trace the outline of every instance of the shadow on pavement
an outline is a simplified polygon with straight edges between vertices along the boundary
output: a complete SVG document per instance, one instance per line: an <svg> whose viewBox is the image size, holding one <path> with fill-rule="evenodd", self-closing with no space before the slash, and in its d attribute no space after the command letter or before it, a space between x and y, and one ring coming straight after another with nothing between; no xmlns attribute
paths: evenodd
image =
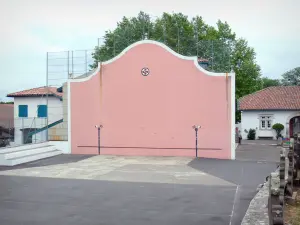
<svg viewBox="0 0 300 225"><path fill-rule="evenodd" d="M14 166L0 166L0 171L11 170L13 170L23 168L27 168L40 167L54 165L70 163L72 163L80 161L93 157L94 155L71 155L63 154L65 155L60 155L44 159L38 160L31 162L26 163Z"/></svg>
<svg viewBox="0 0 300 225"><path fill-rule="evenodd" d="M197 170L201 171L228 181L237 185L256 187L260 184L264 182L266 177L277 168L277 163L273 162L262 162L248 161L228 160L212 159L198 158L193 159L188 165L193 168Z"/></svg>
<svg viewBox="0 0 300 225"><path fill-rule="evenodd" d="M228 181L237 185L237 187L234 204L235 205L233 215L232 215L234 223L232 224L241 224L243 218L246 212L251 201L257 192L257 186L263 183L268 175L276 169L278 163L272 162L246 161L230 160L207 159L201 158L197 158L193 160L187 165L195 169Z"/></svg>

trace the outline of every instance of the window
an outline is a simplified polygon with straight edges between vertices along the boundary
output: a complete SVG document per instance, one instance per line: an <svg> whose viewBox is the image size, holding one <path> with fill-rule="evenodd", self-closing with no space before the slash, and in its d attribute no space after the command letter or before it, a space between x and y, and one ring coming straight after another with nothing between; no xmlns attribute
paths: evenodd
<svg viewBox="0 0 300 225"><path fill-rule="evenodd" d="M47 105L38 105L38 117L47 117Z"/></svg>
<svg viewBox="0 0 300 225"><path fill-rule="evenodd" d="M271 129L272 125L271 124L271 120L267 120L267 129Z"/></svg>
<svg viewBox="0 0 300 225"><path fill-rule="evenodd" d="M28 105L19 105L18 108L18 116L21 117L28 117Z"/></svg>
<svg viewBox="0 0 300 225"><path fill-rule="evenodd" d="M261 116L260 119L260 129L272 129L272 116L267 115L265 116Z"/></svg>

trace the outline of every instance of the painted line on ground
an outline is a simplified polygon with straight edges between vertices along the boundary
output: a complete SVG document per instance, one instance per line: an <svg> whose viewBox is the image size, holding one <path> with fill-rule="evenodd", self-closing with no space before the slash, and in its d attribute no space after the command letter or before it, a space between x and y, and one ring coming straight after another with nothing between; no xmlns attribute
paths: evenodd
<svg viewBox="0 0 300 225"><path fill-rule="evenodd" d="M232 210L230 217L230 220L229 225L232 225L232 221L234 213L235 207L237 196L239 189L239 184L236 188L236 192L235 193L233 205Z"/></svg>

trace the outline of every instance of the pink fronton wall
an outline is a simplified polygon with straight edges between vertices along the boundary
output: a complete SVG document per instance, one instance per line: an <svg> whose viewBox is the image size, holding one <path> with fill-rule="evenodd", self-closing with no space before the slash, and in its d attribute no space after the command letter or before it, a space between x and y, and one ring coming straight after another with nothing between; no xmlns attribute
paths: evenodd
<svg viewBox="0 0 300 225"><path fill-rule="evenodd" d="M177 156L195 156L195 131L191 126L196 125L201 125L198 134L198 157L231 159L231 133L235 131L231 124L232 117L231 100L231 77L207 75L196 67L193 61L180 58L161 46L151 43L144 43L134 46L118 59L103 64L97 74L81 82L70 82L70 95L71 131L71 153L76 154L98 154L98 139L96 125L103 125L101 132L101 154L128 155ZM141 70L145 67L149 68L150 72L149 76L141 76Z"/></svg>

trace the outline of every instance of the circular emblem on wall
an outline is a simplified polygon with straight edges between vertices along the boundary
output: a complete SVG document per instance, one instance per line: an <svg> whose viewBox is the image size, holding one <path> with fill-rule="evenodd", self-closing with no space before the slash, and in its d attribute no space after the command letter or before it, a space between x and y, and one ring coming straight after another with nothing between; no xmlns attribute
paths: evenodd
<svg viewBox="0 0 300 225"><path fill-rule="evenodd" d="M145 67L143 68L142 68L141 73L143 76L147 76L151 73L150 72L149 68Z"/></svg>

